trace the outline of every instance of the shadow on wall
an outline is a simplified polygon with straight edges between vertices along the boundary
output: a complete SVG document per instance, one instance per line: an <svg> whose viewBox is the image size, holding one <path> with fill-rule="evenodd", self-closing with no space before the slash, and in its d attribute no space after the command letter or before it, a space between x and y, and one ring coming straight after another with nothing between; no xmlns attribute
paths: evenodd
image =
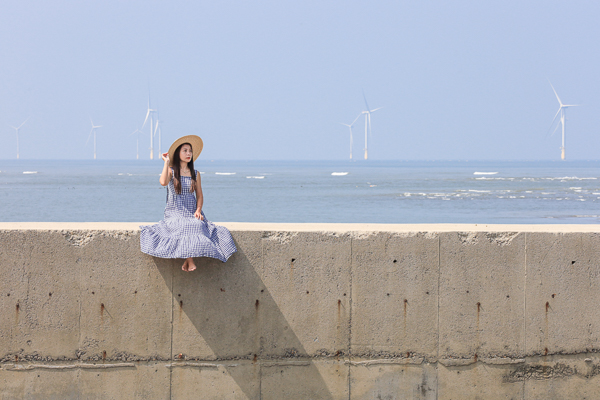
<svg viewBox="0 0 600 400"><path fill-rule="evenodd" d="M191 361L231 361L222 363L231 377L249 399L259 398L259 391L279 392L283 389L286 397L293 398L294 394L323 399L333 399L332 395L318 369L310 359L305 349L258 273L268 273L264 269L261 232L247 232L236 236L237 252L225 263L213 259L203 258L195 259L197 270L191 273L181 271L182 260L154 260L167 285L172 285L173 315L172 359ZM295 360L299 363L298 368L292 368L276 362ZM279 387L269 388L270 384L264 381L267 374L276 374L270 382ZM172 378L172 386L178 385L177 378ZM171 264L173 268L164 268L165 264Z"/></svg>

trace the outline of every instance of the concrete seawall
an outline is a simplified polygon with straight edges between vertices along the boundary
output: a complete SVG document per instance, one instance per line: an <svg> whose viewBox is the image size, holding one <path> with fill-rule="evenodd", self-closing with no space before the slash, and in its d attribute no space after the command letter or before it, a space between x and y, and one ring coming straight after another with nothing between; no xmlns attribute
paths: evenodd
<svg viewBox="0 0 600 400"><path fill-rule="evenodd" d="M197 258L198 271L190 273L181 272L180 261L153 258L139 252L139 224L0 223L0 399L525 399L598 399L600 388L600 226L538 225L446 225L222 224L231 229L239 250L227 263Z"/></svg>

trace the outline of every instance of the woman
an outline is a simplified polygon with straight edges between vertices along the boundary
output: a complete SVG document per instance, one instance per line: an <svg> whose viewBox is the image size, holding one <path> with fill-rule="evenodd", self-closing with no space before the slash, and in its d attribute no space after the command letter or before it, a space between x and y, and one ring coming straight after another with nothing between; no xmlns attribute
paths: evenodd
<svg viewBox="0 0 600 400"><path fill-rule="evenodd" d="M180 138L171 145L169 152L162 155L164 166L159 181L162 186L167 186L167 202L164 214L164 219L155 225L141 227L140 243L142 252L159 258L185 258L182 268L185 272L197 269L192 257L209 257L218 259L224 262L237 250L230 233L225 227L218 226L207 220L202 210L203 202L203 195L201 185L201 176L194 168L194 162L198 157L203 147L203 143L200 137L193 135L189 135Z"/></svg>

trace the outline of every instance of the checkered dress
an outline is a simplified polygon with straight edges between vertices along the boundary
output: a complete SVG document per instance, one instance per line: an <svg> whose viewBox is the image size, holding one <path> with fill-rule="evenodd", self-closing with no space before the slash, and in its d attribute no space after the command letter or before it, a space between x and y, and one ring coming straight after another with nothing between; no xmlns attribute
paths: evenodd
<svg viewBox="0 0 600 400"><path fill-rule="evenodd" d="M164 214L164 219L157 224L148 226L141 226L141 232L140 239L141 251L152 256L164 258L211 257L225 262L237 250L231 235L227 228L218 226L207 220L202 211L203 220L199 220L194 217L196 209L196 200L195 193L190 193L191 177L181 176L181 194L176 194L174 186L174 179L172 178L168 185L167 203Z"/></svg>

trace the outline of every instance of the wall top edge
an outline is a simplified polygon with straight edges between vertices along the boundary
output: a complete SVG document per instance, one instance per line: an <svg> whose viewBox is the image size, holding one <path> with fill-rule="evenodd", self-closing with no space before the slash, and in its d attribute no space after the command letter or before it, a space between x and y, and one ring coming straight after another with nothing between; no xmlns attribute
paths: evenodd
<svg viewBox="0 0 600 400"><path fill-rule="evenodd" d="M537 232L560 233L581 233L600 232L600 224L588 224L584 225L572 224L387 224L315 223L258 223L236 222L215 222L233 231L280 231L303 232L457 232ZM35 230L42 231L65 230L127 230L140 231L140 225L152 225L152 222L20 222L0 222L0 230Z"/></svg>

